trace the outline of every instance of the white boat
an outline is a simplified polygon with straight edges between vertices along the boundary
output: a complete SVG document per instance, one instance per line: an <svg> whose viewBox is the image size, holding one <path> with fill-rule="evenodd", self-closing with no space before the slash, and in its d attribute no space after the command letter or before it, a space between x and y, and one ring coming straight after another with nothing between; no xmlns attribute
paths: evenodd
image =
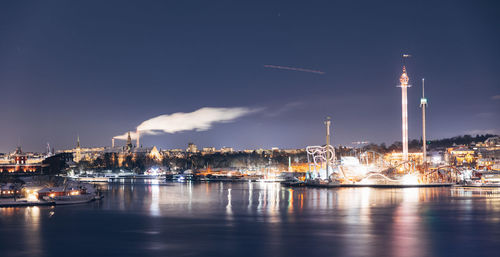
<svg viewBox="0 0 500 257"><path fill-rule="evenodd" d="M296 181L295 176L294 178L293 173L287 172L283 172L276 176L266 176L263 178L255 180L258 182L270 182L272 183L277 182L281 183L282 182L288 181L288 182L292 181Z"/></svg>
<svg viewBox="0 0 500 257"><path fill-rule="evenodd" d="M109 182L111 176L107 175L103 176L91 175L76 175L78 176L74 176L73 179L84 182Z"/></svg>
<svg viewBox="0 0 500 257"><path fill-rule="evenodd" d="M91 194L86 194L84 195L80 195L60 196L55 197L51 198L53 199L56 205L79 204L82 203L88 203L88 202L96 200L95 197L95 195Z"/></svg>
<svg viewBox="0 0 500 257"><path fill-rule="evenodd" d="M267 178L257 179L256 182L264 182L268 183L283 182L286 180L283 178L275 177L277 178Z"/></svg>

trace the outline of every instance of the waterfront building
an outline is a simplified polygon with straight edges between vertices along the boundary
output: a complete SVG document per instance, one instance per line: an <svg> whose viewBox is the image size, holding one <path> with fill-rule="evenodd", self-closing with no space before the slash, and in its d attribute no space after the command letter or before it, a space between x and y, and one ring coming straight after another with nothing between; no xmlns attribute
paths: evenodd
<svg viewBox="0 0 500 257"><path fill-rule="evenodd" d="M153 146L149 152L148 155L150 159L160 162L163 160L163 156L159 150L158 150L156 146Z"/></svg>
<svg viewBox="0 0 500 257"><path fill-rule="evenodd" d="M46 155L31 153L24 153L19 145L15 151L10 154L2 156L4 157L0 159L0 172L17 173L41 173L43 167L45 167L48 165L42 164L43 160L47 157Z"/></svg>
<svg viewBox="0 0 500 257"><path fill-rule="evenodd" d="M479 149L492 151L496 150L500 150L500 138L499 136L495 136L487 139L483 142L482 142L475 144L475 147L479 148Z"/></svg>
<svg viewBox="0 0 500 257"><path fill-rule="evenodd" d="M484 145L485 143L486 147L492 147L496 148L500 147L500 137L498 136L494 136L496 137L491 137L485 140Z"/></svg>
<svg viewBox="0 0 500 257"><path fill-rule="evenodd" d="M188 143L188 148L187 146L186 152L193 153L197 153L198 151L198 150L197 146L193 143L189 142L191 143Z"/></svg>
<svg viewBox="0 0 500 257"><path fill-rule="evenodd" d="M139 159L147 159L158 163L162 161L164 157L164 153L155 146L151 147L138 147L133 145L130 133L129 132L125 146L119 146L113 145L113 147L99 147L89 148L81 147L79 137L77 139L76 148L59 151L65 153L71 153L73 156L73 162L78 163L83 161L90 162L96 161L99 158L103 158L112 163L114 167L129 167L132 163Z"/></svg>
<svg viewBox="0 0 500 257"><path fill-rule="evenodd" d="M37 195L39 200L45 199L43 198L45 197L51 197L51 198L63 196L71 196L85 194L86 192L84 187L80 188L63 186L59 186L61 187L46 187L40 190L38 190Z"/></svg>
<svg viewBox="0 0 500 257"><path fill-rule="evenodd" d="M124 151L117 153L118 157L118 163L119 167L129 167L130 163L127 162L131 161L134 162L138 160L139 159L143 159L147 156L154 160L158 160L159 161L163 159L163 157L156 148L157 147L150 147L146 148L142 147L135 147L130 150L129 151L127 147Z"/></svg>
<svg viewBox="0 0 500 257"><path fill-rule="evenodd" d="M165 156L172 157L181 158L185 157L185 151L182 149L170 149L168 150L163 150L162 153Z"/></svg>
<svg viewBox="0 0 500 257"><path fill-rule="evenodd" d="M478 158L477 161L476 165L476 169L481 170L491 170L493 169L496 162L497 161L493 158Z"/></svg>
<svg viewBox="0 0 500 257"><path fill-rule="evenodd" d="M478 158L476 165L476 168L480 170L500 170L500 137L496 136L495 137L491 137L487 139L483 142L477 143L473 149L476 151Z"/></svg>
<svg viewBox="0 0 500 257"><path fill-rule="evenodd" d="M203 155L212 154L218 151L216 149L215 147L205 147L203 148L202 149L201 154Z"/></svg>
<svg viewBox="0 0 500 257"><path fill-rule="evenodd" d="M220 150L221 153L230 153L234 152L234 149L231 147L222 147Z"/></svg>
<svg viewBox="0 0 500 257"><path fill-rule="evenodd" d="M0 184L0 198L10 198L15 196L16 195L20 195L22 191L22 186L17 184L11 183L7 183L5 184Z"/></svg>
<svg viewBox="0 0 500 257"><path fill-rule="evenodd" d="M62 153L71 153L73 156L73 162L77 163L83 160L86 161L93 161L103 153L105 149L105 147L81 147L80 142L79 136L77 136L77 140L75 148L59 151L57 152Z"/></svg>
<svg viewBox="0 0 500 257"><path fill-rule="evenodd" d="M260 148L258 149L257 149L254 151L258 154L262 154L266 151L264 149Z"/></svg>
<svg viewBox="0 0 500 257"><path fill-rule="evenodd" d="M105 151L105 147L91 147L89 148L75 148L66 150L58 151L61 153L72 153L73 155L73 162L77 163L81 161L92 161L96 159L98 157Z"/></svg>
<svg viewBox="0 0 500 257"><path fill-rule="evenodd" d="M476 160L475 155L475 151L472 149L470 149L466 146L457 146L459 147L455 147L447 148L448 161L452 164L458 165L458 166L466 164L470 164L474 162Z"/></svg>

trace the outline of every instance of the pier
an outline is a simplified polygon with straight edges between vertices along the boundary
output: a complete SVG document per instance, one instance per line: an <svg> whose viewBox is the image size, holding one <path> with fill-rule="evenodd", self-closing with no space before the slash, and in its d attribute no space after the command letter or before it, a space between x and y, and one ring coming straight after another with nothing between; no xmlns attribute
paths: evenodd
<svg viewBox="0 0 500 257"><path fill-rule="evenodd" d="M286 187L297 187L320 188L355 188L359 187L382 188L417 188L438 187L450 187L454 185L454 183L440 183L418 184L346 184L326 183L322 183L300 182L283 182L282 185Z"/></svg>

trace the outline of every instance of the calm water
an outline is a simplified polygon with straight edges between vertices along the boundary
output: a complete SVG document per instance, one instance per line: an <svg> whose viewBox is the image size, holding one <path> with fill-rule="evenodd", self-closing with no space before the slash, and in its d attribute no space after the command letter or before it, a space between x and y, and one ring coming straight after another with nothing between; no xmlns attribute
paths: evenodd
<svg viewBox="0 0 500 257"><path fill-rule="evenodd" d="M198 184L158 183L154 181L142 181L134 183L119 183L99 185L104 191L105 197L101 202L71 206L15 208L0 208L0 256L244 256L500 256L500 192L493 190L484 191L446 188L408 189L376 189L364 188L342 189L294 189L282 188L279 184L247 183L204 183Z"/></svg>

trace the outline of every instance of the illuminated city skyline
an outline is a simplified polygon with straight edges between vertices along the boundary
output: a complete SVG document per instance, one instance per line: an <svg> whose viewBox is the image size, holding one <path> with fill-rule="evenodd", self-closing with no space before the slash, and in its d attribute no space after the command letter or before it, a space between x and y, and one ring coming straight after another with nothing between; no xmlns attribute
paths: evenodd
<svg viewBox="0 0 500 257"><path fill-rule="evenodd" d="M83 146L110 146L112 137L134 130L144 121L163 115L194 112L204 107L227 108L247 108L256 111L227 122L213 123L208 131L187 130L173 134L145 135L140 139L141 144L163 148L185 148L189 141L201 147L232 147L236 149L279 148L299 148L324 142L323 119L332 116L332 139L335 144L347 145L354 141L387 142L401 141L401 92L395 88L401 71L401 54L408 53L413 56L406 64L410 76L415 82L425 77L428 83L427 95L433 102L427 114L427 138L433 139L465 134L499 133L500 94L496 71L500 61L500 36L495 31L499 24L494 8L459 0L451 9L448 4L431 1L405 4L405 12L400 12L398 2L370 3L330 3L318 5L299 2L282 3L263 1L247 5L243 3L150 3L139 6L130 3L88 2L72 5L57 2L24 4L16 2L0 2L0 87L3 99L0 103L0 152L13 151L19 141L25 151L43 151L48 141L56 149L73 148L77 134ZM419 89L408 92L408 139L421 139L422 131ZM123 145L124 141L116 141L116 145Z"/></svg>

